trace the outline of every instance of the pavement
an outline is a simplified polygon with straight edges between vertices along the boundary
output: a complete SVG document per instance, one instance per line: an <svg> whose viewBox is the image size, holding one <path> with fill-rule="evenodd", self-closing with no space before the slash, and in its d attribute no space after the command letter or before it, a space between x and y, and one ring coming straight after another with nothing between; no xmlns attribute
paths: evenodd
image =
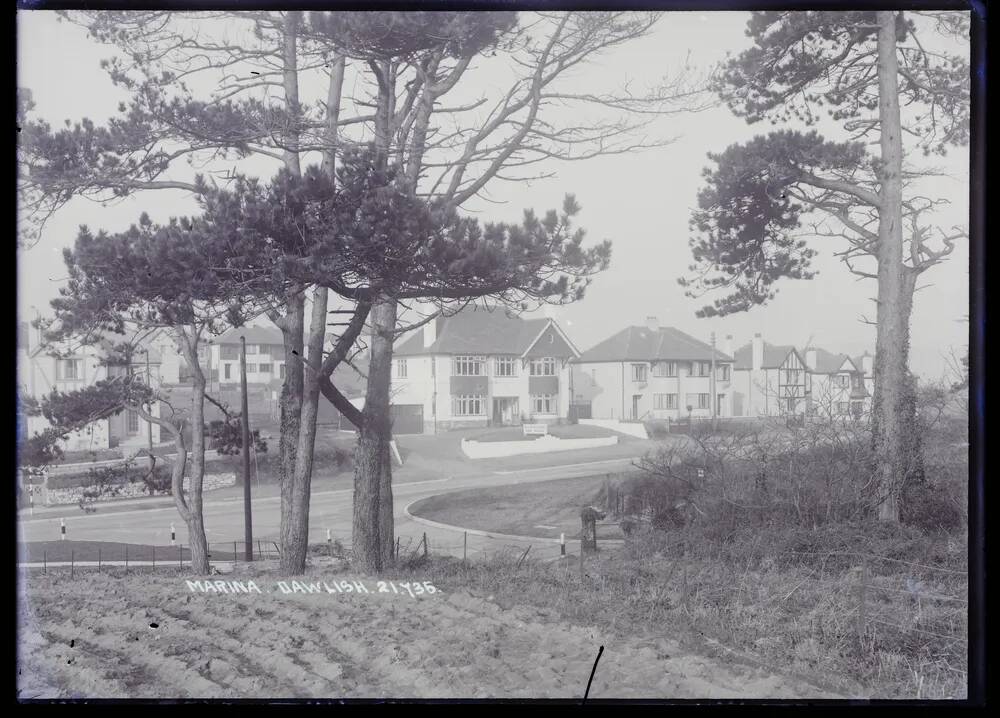
<svg viewBox="0 0 1000 718"><path fill-rule="evenodd" d="M452 491L559 479L626 471L634 459L663 444L653 441L626 441L612 447L499 459L471 460L462 456L456 436L435 437L409 436L398 439L405 466L394 468L394 511L401 552L416 548L426 533L431 552L473 557L485 555L507 548L522 551L530 544L532 557L559 556L559 545L550 542L475 535L463 536L462 528L441 528L418 523L407 516L404 509L416 500ZM25 509L19 516L19 541L57 540L60 535L60 520L65 520L68 539L109 541L161 545L170 545L170 524L175 526L177 543L187 544L186 528L169 496L98 505L96 513L85 514L76 506L37 508L31 517ZM346 547L350 546L352 514L352 478L350 472L341 474L338 481L325 481L325 485L343 488L314 489L310 505L310 543L325 543L328 533ZM244 539L242 495L213 498L210 492L205 495L204 512L207 538L210 544L227 544ZM254 492L252 515L254 540L277 540L280 523L280 497L272 484L267 492ZM317 477L316 487L324 485L324 477Z"/></svg>

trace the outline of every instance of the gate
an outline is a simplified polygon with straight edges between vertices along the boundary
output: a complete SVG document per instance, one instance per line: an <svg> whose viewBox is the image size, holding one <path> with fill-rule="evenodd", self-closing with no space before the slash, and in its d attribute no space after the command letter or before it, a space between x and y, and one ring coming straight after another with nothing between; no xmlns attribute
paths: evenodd
<svg viewBox="0 0 1000 718"><path fill-rule="evenodd" d="M423 404L410 404L406 405L394 404L390 406L393 425L393 434L419 434L424 432L423 417Z"/></svg>

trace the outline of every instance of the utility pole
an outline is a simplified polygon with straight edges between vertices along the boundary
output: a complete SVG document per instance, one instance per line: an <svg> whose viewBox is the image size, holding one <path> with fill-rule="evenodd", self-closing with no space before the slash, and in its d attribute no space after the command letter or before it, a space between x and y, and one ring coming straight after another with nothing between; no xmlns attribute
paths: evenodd
<svg viewBox="0 0 1000 718"><path fill-rule="evenodd" d="M153 463L153 450L152 427L152 422L147 420L147 434L150 466L152 467ZM145 349L145 365L147 386L152 387L152 381L150 369L149 353L148 346ZM152 414L152 402L148 406L149 413Z"/></svg>
<svg viewBox="0 0 1000 718"><path fill-rule="evenodd" d="M245 560L249 562L253 561L252 538L251 492L250 483L250 458L249 451L250 437L248 413L248 399L246 369L246 346L245 337L241 336L240 340L241 346L240 360L241 374L241 408L242 442L243 481L245 532Z"/></svg>
<svg viewBox="0 0 1000 718"><path fill-rule="evenodd" d="M710 397L712 424L713 431L717 429L717 403L716 380L716 335L714 331L711 334L711 345L712 351L711 356Z"/></svg>

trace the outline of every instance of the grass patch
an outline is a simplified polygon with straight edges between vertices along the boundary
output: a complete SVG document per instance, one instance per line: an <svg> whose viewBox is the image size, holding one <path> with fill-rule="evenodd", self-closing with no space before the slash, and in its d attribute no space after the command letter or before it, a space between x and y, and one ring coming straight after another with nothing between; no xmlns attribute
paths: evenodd
<svg viewBox="0 0 1000 718"><path fill-rule="evenodd" d="M964 699L967 670L965 606L954 601L934 600L935 595L959 598L965 594L966 578L890 561L870 561L867 608L868 626L861 636L856 627L860 559L827 554L795 555L784 549L810 543L801 530L778 530L769 535L741 536L727 545L693 542L685 549L678 536L644 534L620 547L609 547L587 558L583 576L575 559L547 563L528 560L517 568L518 552L510 548L478 563L436 556L421 572L438 587L483 591L505 608L524 604L556 612L560 619L582 626L597 626L615 635L638 638L668 635L692 651L798 677L848 697L894 699ZM839 527L838 546L854 551L963 570L965 558L964 542L945 536L920 536L905 529L893 533L867 525ZM908 581L920 581L926 596L918 601L903 590ZM835 530L829 526L818 538L826 544Z"/></svg>
<svg viewBox="0 0 1000 718"><path fill-rule="evenodd" d="M410 507L410 512L414 515L439 522L492 532L549 538L558 538L561 532L570 537L577 537L581 529L580 509L595 502L607 477L601 475L497 487L481 488L452 492L420 500ZM598 538L623 538L620 529L616 526L598 526Z"/></svg>

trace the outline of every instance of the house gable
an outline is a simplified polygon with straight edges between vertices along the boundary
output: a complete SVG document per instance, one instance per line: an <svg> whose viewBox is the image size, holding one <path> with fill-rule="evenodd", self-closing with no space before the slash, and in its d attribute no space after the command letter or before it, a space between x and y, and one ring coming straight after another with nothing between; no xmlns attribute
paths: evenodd
<svg viewBox="0 0 1000 718"><path fill-rule="evenodd" d="M527 359L545 357L569 358L576 356L576 352L567 341L554 323L550 323L524 353L523 356Z"/></svg>

